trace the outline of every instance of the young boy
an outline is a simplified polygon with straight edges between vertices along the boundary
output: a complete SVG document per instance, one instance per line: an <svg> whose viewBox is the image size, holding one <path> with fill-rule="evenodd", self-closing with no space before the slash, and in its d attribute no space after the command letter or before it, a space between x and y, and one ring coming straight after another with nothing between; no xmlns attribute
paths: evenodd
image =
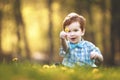
<svg viewBox="0 0 120 80"><path fill-rule="evenodd" d="M95 45L90 42L83 39L82 36L84 35L85 31L85 23L86 21L84 17L80 15L79 15L76 13L71 13L69 14L65 17L65 18L63 22L63 31L60 32L60 36L61 46L59 55L60 54L63 58L64 56L62 63L65 66L70 67L74 67L76 65L82 66L83 65L88 65L94 67L96 67L95 61L96 63L96 61L100 63L103 61L103 57L100 51Z"/></svg>

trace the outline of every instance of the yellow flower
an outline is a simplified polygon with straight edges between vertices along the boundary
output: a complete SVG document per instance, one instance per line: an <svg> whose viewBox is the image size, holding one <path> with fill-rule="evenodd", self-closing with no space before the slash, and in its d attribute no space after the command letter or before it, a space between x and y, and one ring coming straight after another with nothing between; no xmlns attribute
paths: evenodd
<svg viewBox="0 0 120 80"><path fill-rule="evenodd" d="M50 68L56 68L56 66L55 65L51 65Z"/></svg>
<svg viewBox="0 0 120 80"><path fill-rule="evenodd" d="M43 68L47 69L51 67L48 65L43 65Z"/></svg>
<svg viewBox="0 0 120 80"><path fill-rule="evenodd" d="M69 28L67 26L65 29L65 32L69 32Z"/></svg>
<svg viewBox="0 0 120 80"><path fill-rule="evenodd" d="M62 70L65 71L68 69L65 67L61 67Z"/></svg>
<svg viewBox="0 0 120 80"><path fill-rule="evenodd" d="M13 58L12 61L18 61L18 58Z"/></svg>
<svg viewBox="0 0 120 80"><path fill-rule="evenodd" d="M96 68L92 70L92 73L98 73L99 71L100 70Z"/></svg>
<svg viewBox="0 0 120 80"><path fill-rule="evenodd" d="M95 68L95 70L94 68L92 72L93 74L93 79L96 80L97 80L103 77L103 74L98 70L100 69Z"/></svg>

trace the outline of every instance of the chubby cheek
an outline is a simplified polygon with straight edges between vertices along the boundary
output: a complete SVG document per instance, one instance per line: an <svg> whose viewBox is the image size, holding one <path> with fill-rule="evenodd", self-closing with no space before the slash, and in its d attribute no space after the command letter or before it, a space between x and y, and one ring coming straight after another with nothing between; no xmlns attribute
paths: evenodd
<svg viewBox="0 0 120 80"><path fill-rule="evenodd" d="M82 33L83 32L77 32L75 33L76 37L80 37Z"/></svg>
<svg viewBox="0 0 120 80"><path fill-rule="evenodd" d="M77 37L81 36L81 34L79 31L77 34L76 32L76 36L79 36Z"/></svg>

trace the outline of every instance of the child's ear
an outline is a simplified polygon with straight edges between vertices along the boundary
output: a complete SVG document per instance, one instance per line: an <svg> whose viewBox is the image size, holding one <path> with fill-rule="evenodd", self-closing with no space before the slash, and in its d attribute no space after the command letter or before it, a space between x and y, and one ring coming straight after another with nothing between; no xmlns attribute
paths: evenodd
<svg viewBox="0 0 120 80"><path fill-rule="evenodd" d="M85 28L82 32L82 37L85 33Z"/></svg>

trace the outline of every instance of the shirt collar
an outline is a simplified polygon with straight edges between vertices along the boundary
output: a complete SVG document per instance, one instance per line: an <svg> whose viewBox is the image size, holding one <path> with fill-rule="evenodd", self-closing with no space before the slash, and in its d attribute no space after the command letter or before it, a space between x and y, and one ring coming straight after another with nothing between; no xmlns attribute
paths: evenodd
<svg viewBox="0 0 120 80"><path fill-rule="evenodd" d="M70 49L77 48L82 48L84 43L84 39L82 39L77 43L76 44L74 43L69 42L69 45Z"/></svg>

